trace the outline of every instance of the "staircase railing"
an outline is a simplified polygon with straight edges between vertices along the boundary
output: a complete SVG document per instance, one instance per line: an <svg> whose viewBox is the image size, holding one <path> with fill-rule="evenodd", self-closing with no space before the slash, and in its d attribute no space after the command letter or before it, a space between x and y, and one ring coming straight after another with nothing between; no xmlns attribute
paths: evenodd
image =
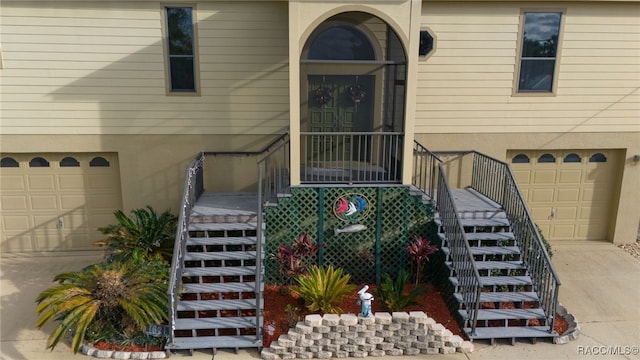
<svg viewBox="0 0 640 360"><path fill-rule="evenodd" d="M170 333L167 348L171 348L175 341L175 327L177 316L177 306L180 293L179 288L183 270L184 257L186 252L186 248L191 210L204 190L203 177L203 171L204 153L200 153L196 158L192 160L186 169L182 200L178 216L179 217L175 240L168 288L169 302L169 321Z"/></svg>
<svg viewBox="0 0 640 360"><path fill-rule="evenodd" d="M438 156L416 141L414 139L413 160L412 184L421 190L432 199L434 199L438 173L438 165L443 162Z"/></svg>
<svg viewBox="0 0 640 360"><path fill-rule="evenodd" d="M438 181L436 203L442 226L446 235L453 267L455 270L458 281L458 291L461 295L464 309L467 313L467 320L470 326L472 335L475 335L476 329L478 312L480 308L480 295L483 285L464 230L461 224L458 211L456 207L448 185L447 179L442 164L438 164Z"/></svg>
<svg viewBox="0 0 640 360"><path fill-rule="evenodd" d="M516 242L522 254L524 263L526 264L533 282L534 288L546 313L551 333L555 324L555 316L557 309L560 280L552 264L536 225L533 221L529 211L518 187L510 167L507 163L477 152L473 151L473 167L471 187L496 202L502 205L512 226Z"/></svg>

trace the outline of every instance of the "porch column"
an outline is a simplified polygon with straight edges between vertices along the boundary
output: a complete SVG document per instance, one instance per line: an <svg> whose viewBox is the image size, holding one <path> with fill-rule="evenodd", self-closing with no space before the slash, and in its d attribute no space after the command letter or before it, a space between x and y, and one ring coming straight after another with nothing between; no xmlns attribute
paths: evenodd
<svg viewBox="0 0 640 360"><path fill-rule="evenodd" d="M293 186L300 185L300 123L300 61L301 47L299 38L302 31L299 26L300 22L300 4L295 1L289 1L289 12L288 16L289 22L288 26L289 32L289 91L290 113L290 167L291 171L290 176L290 184Z"/></svg>
<svg viewBox="0 0 640 360"><path fill-rule="evenodd" d="M407 73L406 96L405 140L402 170L403 168L402 184L409 185L412 183L413 149L413 144L414 140L417 91L418 55L420 40L421 16L421 10L422 0L411 0L409 41L407 48Z"/></svg>

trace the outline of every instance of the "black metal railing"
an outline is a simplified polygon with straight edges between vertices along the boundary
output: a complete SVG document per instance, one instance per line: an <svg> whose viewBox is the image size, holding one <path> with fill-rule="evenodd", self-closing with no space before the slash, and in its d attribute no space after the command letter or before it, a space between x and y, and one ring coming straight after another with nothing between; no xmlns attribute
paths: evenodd
<svg viewBox="0 0 640 360"><path fill-rule="evenodd" d="M175 327L177 316L177 305L180 294L179 289L183 270L184 258L186 251L186 246L189 235L188 231L191 211L197 200L204 191L203 176L204 153L200 153L196 158L191 161L186 170L183 190L183 194L178 216L179 217L177 227L168 288L169 302L169 321L170 333L168 341L167 348L171 348L175 341Z"/></svg>
<svg viewBox="0 0 640 360"><path fill-rule="evenodd" d="M301 183L329 183L344 184L367 183L401 183L402 178L402 158L404 143L404 134L399 132L301 132Z"/></svg>
<svg viewBox="0 0 640 360"><path fill-rule="evenodd" d="M537 227L532 218L515 180L511 169L507 163L477 152L473 151L473 166L471 187L496 202L502 205L511 224L516 241L533 282L534 288L540 300L540 305L545 311L550 328L549 332L553 331L555 323L555 316L557 309L560 280L553 266Z"/></svg>
<svg viewBox="0 0 640 360"><path fill-rule="evenodd" d="M424 192L431 199L435 199L438 176L438 165L442 163L442 161L438 156L416 141L414 139L413 159L412 184L416 187Z"/></svg>
<svg viewBox="0 0 640 360"><path fill-rule="evenodd" d="M467 312L466 321L470 327L470 334L475 336L478 312L480 308L480 295L483 285L481 280L467 239L459 217L459 214L450 191L444 169L442 165L438 163L438 178L436 202L441 224L445 233L452 263L458 283L458 292L461 296L463 310Z"/></svg>

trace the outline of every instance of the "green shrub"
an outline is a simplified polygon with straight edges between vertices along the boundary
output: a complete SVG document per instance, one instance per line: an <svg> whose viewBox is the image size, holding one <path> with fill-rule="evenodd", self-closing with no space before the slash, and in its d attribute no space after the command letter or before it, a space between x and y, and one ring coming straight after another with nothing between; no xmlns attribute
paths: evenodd
<svg viewBox="0 0 640 360"><path fill-rule="evenodd" d="M39 318L35 326L39 328L54 320L58 322L48 340L47 347L52 349L68 334L72 336L71 348L75 354L84 340L92 344L98 340L104 340L116 344L124 344L138 341L137 345L150 345L164 340L158 339L151 340L145 333L146 327L153 324L160 324L168 320L168 308L167 285L170 270L167 263L158 256L147 258L141 255L138 251L134 251L129 258L101 262L87 267L81 271L59 274L53 278L58 284L41 292L36 299Z"/></svg>
<svg viewBox="0 0 640 360"><path fill-rule="evenodd" d="M355 285L349 284L350 274L343 274L343 270L339 268L335 269L331 265L327 268L321 268L314 265L308 269L308 274L301 275L295 278L298 285L291 290L298 294L306 301L308 309L313 312L318 311L324 314L329 313L341 313L342 309L336 304L341 302L343 296L352 294L355 289Z"/></svg>
<svg viewBox="0 0 640 360"><path fill-rule="evenodd" d="M385 273L383 276L382 282L379 288L376 292L376 297L387 311L402 311L412 305L418 305L417 298L425 292L422 287L417 287L407 294L404 293L404 289L410 280L410 274L404 270L400 270L394 282L389 274Z"/></svg>

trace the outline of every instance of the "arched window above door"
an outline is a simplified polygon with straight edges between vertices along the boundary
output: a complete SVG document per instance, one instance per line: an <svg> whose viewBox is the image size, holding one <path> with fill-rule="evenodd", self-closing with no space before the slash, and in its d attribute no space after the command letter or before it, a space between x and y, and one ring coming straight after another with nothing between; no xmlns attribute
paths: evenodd
<svg viewBox="0 0 640 360"><path fill-rule="evenodd" d="M320 32L311 43L308 54L307 59L312 60L375 60L375 51L370 41L365 34L354 26L344 25L336 25L328 28Z"/></svg>

